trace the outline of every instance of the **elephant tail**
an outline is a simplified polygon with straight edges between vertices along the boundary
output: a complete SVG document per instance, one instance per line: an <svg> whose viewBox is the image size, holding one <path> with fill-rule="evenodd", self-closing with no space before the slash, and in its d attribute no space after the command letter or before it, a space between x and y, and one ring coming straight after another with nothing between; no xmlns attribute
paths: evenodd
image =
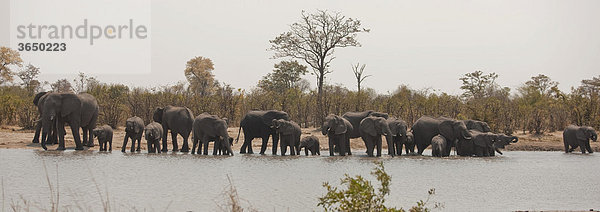
<svg viewBox="0 0 600 212"><path fill-rule="evenodd" d="M241 123L238 131L238 134L235 142L237 145L241 131Z"/></svg>

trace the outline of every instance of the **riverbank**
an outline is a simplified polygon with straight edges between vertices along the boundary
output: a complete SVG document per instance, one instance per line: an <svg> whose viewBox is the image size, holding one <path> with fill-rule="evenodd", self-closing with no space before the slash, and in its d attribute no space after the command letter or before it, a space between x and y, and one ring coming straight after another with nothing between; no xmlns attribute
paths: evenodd
<svg viewBox="0 0 600 212"><path fill-rule="evenodd" d="M564 151L564 147L562 139L562 131L559 131L551 133L547 133L541 136L529 134L525 134L520 132L514 134L519 138L519 142L505 147L509 151ZM34 136L34 130L20 130L20 128L15 126L0 126L0 148L41 149L39 144L31 142ZM321 134L320 130L313 128L302 128L303 136L313 135L319 138L322 155L328 150L327 137ZM119 129L114 130L113 143L113 151L120 151L125 135L124 128L120 127ZM363 141L359 138L351 140L351 149L356 150L365 149ZM67 148L74 148L73 138L67 126L67 133L65 141ZM255 153L260 152L261 143L261 139L255 139L252 146ZM234 143L233 148L238 153L244 138L243 132L239 137L240 142ZM229 135L235 139L238 134L238 128L228 128ZM590 142L594 151L600 152L600 142ZM146 143L143 138L141 149L146 151ZM182 137L178 136L179 145L181 145ZM129 149L132 141L128 141L128 151ZM169 138L169 149L171 149L170 135ZM268 142L268 148L271 148L271 142ZM49 146L49 149L53 149L55 146ZM209 148L212 149L212 142ZM190 147L192 145L190 137Z"/></svg>

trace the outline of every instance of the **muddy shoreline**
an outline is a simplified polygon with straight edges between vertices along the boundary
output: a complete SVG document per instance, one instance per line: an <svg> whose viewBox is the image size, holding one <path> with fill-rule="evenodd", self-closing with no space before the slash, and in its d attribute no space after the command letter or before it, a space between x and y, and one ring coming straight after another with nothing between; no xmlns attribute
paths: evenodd
<svg viewBox="0 0 600 212"><path fill-rule="evenodd" d="M505 151L564 151L564 146L562 140L562 131L559 131L551 133L547 133L541 136L532 135L519 132L514 134L519 138L519 142L506 147ZM31 142L34 135L34 130L20 130L20 128L15 126L2 126L0 129L0 148L21 149L42 149L39 144ZM327 142L327 137L321 134L320 130L313 128L302 128L303 136L313 135L318 137L320 141L320 146L322 154L327 154L328 147ZM114 131L113 144L112 151L120 151L123 143L125 133L123 126ZM354 150L365 150L364 144L360 138L351 140L351 148ZM70 129L66 129L68 133L65 139L65 144L67 148L74 148L73 138L70 133ZM262 141L256 138L252 143L254 153L259 153ZM234 142L233 149L237 154L243 142L243 133L241 133L238 144ZM235 139L238 134L238 128L228 128L229 135ZM600 142L590 142L594 151L600 152ZM146 142L142 138L141 150L146 150ZM127 152L130 149L131 141L128 141ZM179 135L178 140L181 147L182 139ZM169 137L169 149L171 149L170 135ZM268 148L271 149L271 142L268 142ZM49 149L54 149L56 146L49 146ZM98 149L97 145L91 149ZM212 151L212 142L209 147ZM271 150L265 151L268 155ZM575 151L579 151L577 148Z"/></svg>

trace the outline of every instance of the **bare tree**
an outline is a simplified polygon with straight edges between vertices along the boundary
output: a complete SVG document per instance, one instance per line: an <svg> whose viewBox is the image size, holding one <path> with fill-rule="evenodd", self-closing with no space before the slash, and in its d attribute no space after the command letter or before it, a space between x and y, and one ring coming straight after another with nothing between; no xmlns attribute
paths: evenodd
<svg viewBox="0 0 600 212"><path fill-rule="evenodd" d="M356 47L361 45L356 38L359 32L369 32L369 30L362 28L360 20L346 17L337 12L331 13L327 11L319 10L312 14L302 11L300 22L293 23L290 27L290 31L282 33L274 39L269 41L272 45L270 49L276 52L274 58L289 57L296 58L302 60L311 66L317 78L318 97L317 98L318 112L317 117L321 122L324 117L322 101L323 93L323 86L325 75L331 73L329 66L330 62L335 58L333 55L335 49L339 48L355 46Z"/></svg>
<svg viewBox="0 0 600 212"><path fill-rule="evenodd" d="M354 74L357 81L357 98L356 111L361 111L360 105L361 106L362 104L361 85L364 80L373 75L364 75L364 70L366 66L366 64L363 64L361 67L360 63L355 64L357 65L352 65L352 70Z"/></svg>

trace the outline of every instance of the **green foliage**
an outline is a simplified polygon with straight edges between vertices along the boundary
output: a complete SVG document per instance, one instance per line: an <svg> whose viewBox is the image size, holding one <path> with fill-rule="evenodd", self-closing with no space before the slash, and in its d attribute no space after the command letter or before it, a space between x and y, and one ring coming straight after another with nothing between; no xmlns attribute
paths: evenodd
<svg viewBox="0 0 600 212"><path fill-rule="evenodd" d="M377 180L380 184L379 188L376 190L370 181L364 179L362 176L358 175L354 177L350 177L347 173L341 180L341 185L346 185L345 188L334 187L327 182L322 185L327 189L327 194L319 198L318 206L322 206L325 211L375 211L404 212L405 210L401 208L389 207L385 206L385 198L390 192L391 176L386 172L382 162L375 162L376 166L371 173ZM412 207L409 211L412 212L427 212L432 210L426 207L431 198L435 193L435 189L430 189L428 197L426 201L421 200L417 202L417 205ZM444 207L438 203L434 203L434 208L439 208Z"/></svg>

